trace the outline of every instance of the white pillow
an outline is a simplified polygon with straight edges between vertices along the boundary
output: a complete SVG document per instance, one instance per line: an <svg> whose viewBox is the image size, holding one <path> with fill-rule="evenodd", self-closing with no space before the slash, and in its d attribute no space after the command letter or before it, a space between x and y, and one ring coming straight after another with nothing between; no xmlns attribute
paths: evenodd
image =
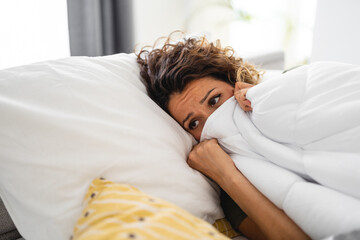
<svg viewBox="0 0 360 240"><path fill-rule="evenodd" d="M144 192L169 201L183 208L196 216L211 222L223 216L218 200L218 189L204 176L187 166L186 158L195 140L148 97L140 78L135 56L131 54L119 54L105 57L74 57L23 66L0 71L0 194L11 216L23 237L28 240L68 239L81 212L83 198L92 180L97 177L103 177L116 182L132 185Z"/></svg>

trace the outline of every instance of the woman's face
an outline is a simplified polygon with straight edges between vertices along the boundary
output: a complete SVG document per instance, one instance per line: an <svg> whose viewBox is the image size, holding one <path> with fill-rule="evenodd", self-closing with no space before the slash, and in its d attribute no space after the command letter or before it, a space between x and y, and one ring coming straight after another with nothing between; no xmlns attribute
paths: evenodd
<svg viewBox="0 0 360 240"><path fill-rule="evenodd" d="M203 127L208 117L220 106L234 94L234 88L229 84L212 77L205 77L203 78L197 79L190 82L181 93L173 93L170 97L168 108L170 113L184 129L194 136L195 139L199 141Z"/></svg>

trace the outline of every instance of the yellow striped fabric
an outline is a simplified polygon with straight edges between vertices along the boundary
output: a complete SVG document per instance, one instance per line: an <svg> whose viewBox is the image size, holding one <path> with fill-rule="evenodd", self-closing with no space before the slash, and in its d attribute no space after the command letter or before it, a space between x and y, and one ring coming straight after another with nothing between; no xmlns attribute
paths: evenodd
<svg viewBox="0 0 360 240"><path fill-rule="evenodd" d="M229 222L226 218L224 218L216 220L214 224L213 225L218 231L230 238L234 238L235 237L240 236L240 233L234 230Z"/></svg>
<svg viewBox="0 0 360 240"><path fill-rule="evenodd" d="M180 208L161 199L150 196L129 185L113 183L104 179L95 179L92 183L85 197L85 207L75 227L72 239L81 240L109 240L114 239L159 240L163 239L166 240L172 239L177 240L210 240L217 239L221 240L230 239L221 233L213 226Z"/></svg>

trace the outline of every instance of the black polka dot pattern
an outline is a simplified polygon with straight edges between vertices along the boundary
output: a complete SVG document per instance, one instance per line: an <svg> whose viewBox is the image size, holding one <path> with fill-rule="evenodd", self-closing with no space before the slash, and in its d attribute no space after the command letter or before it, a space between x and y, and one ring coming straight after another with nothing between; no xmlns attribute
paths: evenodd
<svg viewBox="0 0 360 240"><path fill-rule="evenodd" d="M135 239L136 237L136 235L132 233L129 233L128 238L131 239Z"/></svg>

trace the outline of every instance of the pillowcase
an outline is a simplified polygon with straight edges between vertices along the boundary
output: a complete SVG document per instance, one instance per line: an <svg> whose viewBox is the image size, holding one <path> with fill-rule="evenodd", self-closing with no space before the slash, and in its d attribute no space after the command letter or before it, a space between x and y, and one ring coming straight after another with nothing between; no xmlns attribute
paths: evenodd
<svg viewBox="0 0 360 240"><path fill-rule="evenodd" d="M140 79L136 58L133 54L119 54L103 57L74 57L0 70L0 195L16 226L26 240L69 239L82 208L81 203L89 185L94 178L102 177L134 186L144 192L171 202L188 211L192 214L211 223L216 219L223 217L218 198L218 189L212 182L186 164L186 158L194 143L193 138L147 96L145 88Z"/></svg>
<svg viewBox="0 0 360 240"><path fill-rule="evenodd" d="M140 191L134 187L126 184L117 184L104 179L95 179L92 183L85 197L85 207L75 227L73 240L98 240L121 239L171 239L175 240L211 239L217 239L222 240L229 239L216 230L212 225L192 215L178 207L162 199L153 197Z"/></svg>

